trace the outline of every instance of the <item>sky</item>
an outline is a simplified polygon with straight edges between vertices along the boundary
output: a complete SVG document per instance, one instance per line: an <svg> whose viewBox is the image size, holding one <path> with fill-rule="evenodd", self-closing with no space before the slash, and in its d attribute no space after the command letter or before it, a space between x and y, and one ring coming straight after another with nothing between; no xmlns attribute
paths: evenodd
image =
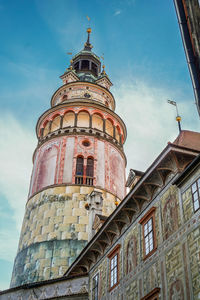
<svg viewBox="0 0 200 300"><path fill-rule="evenodd" d="M167 103L167 99L175 100L178 104L179 113L182 117L182 129L199 131L199 117L197 113L192 87L181 39L174 7L173 0L75 0L71 1L67 0L0 0L0 32L1 36L0 59L0 107L1 111L0 126L0 263L0 290L9 288L13 264L17 249L32 168L32 155L37 143L35 132L35 127L37 120L42 113L50 107L50 100L52 95L61 84L60 76L69 65L70 58L67 52L75 54L81 50L87 37L86 30L88 24L87 15L91 18L90 24L92 29L91 42L94 46L93 50L99 57L103 55L107 73L114 85L111 90L116 100L116 111L126 123L128 135L125 147L125 151L127 158L127 172L132 168L144 171L155 159L169 141L173 141L178 134L178 128L175 119L176 114L175 107Z"/></svg>

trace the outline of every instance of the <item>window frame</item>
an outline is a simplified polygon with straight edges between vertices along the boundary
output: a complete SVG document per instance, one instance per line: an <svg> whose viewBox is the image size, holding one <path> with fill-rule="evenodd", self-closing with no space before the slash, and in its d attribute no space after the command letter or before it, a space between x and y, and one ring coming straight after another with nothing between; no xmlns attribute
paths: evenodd
<svg viewBox="0 0 200 300"><path fill-rule="evenodd" d="M99 298L99 291L100 275L98 271L92 278L92 300L98 300ZM97 285L94 286L94 280L97 276L98 278ZM95 291L96 289L97 287L97 292ZM96 297L97 295L97 299ZM96 284L96 281L95 282Z"/></svg>
<svg viewBox="0 0 200 300"><path fill-rule="evenodd" d="M111 252L110 252L108 256L109 260L109 291L113 290L119 283L119 267L120 251L121 246L119 243L118 246L117 244ZM115 265L113 269L111 269L111 265L112 261L116 255L117 257L117 261L116 268L117 274L116 278L116 282L111 286L111 270L112 272L115 268Z"/></svg>
<svg viewBox="0 0 200 300"><path fill-rule="evenodd" d="M139 222L142 226L142 230L143 248L143 260L147 259L150 256L157 250L156 230L155 225L155 213L156 207L152 207L141 219ZM146 251L145 238L147 235L145 237L145 226L150 220L151 218L152 220L152 230L149 232L152 232L153 238L152 236L153 242L153 246L152 250L150 250L147 254Z"/></svg>
<svg viewBox="0 0 200 300"><path fill-rule="evenodd" d="M95 161L94 157L90 156L89 156L86 158L81 155L78 155L76 158L76 163L74 180L75 184L80 185L94 186L94 182L95 176L94 178L95 165L94 167ZM78 162L79 159L82 159L82 163ZM81 172L79 171L80 169L82 174L77 174ZM93 176L89 176L89 173L93 174L91 175ZM92 162L92 164L88 163L91 162Z"/></svg>
<svg viewBox="0 0 200 300"><path fill-rule="evenodd" d="M198 178L192 183L191 188L192 197L193 207L194 213L196 213L200 208L200 177ZM199 207L196 210L195 207L195 202L198 202ZM194 185L196 185L196 189L194 193L192 190ZM198 197L196 201L194 198L194 194L197 193L197 197ZM199 180L199 184L198 182Z"/></svg>
<svg viewBox="0 0 200 300"><path fill-rule="evenodd" d="M159 298L160 288L157 287L155 288L145 296L140 299L142 300L159 300Z"/></svg>

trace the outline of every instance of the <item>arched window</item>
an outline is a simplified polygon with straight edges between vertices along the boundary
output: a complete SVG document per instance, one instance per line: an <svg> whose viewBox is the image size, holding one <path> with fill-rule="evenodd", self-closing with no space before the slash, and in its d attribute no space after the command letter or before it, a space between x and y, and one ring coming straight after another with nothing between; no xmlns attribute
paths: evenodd
<svg viewBox="0 0 200 300"><path fill-rule="evenodd" d="M83 184L84 167L84 161L83 157L79 157L81 156L77 157L76 166L76 172L75 183L78 184Z"/></svg>
<svg viewBox="0 0 200 300"><path fill-rule="evenodd" d="M120 130L118 126L115 128L115 137L118 142L120 142Z"/></svg>
<svg viewBox="0 0 200 300"><path fill-rule="evenodd" d="M113 136L113 125L111 121L107 119L106 122L106 133L110 135L111 136Z"/></svg>
<svg viewBox="0 0 200 300"><path fill-rule="evenodd" d="M77 126L80 127L89 127L89 114L86 112L83 111L78 113L77 122Z"/></svg>
<svg viewBox="0 0 200 300"><path fill-rule="evenodd" d="M84 159L82 156L78 156L76 160L76 169L75 180L75 184L80 184L78 185L84 184L89 185L93 185L94 167L94 159L90 157L87 160L87 164L85 168L84 165Z"/></svg>
<svg viewBox="0 0 200 300"><path fill-rule="evenodd" d="M64 115L63 120L63 128L68 127L72 127L74 126L75 118L75 114L72 112L68 112Z"/></svg>
<svg viewBox="0 0 200 300"><path fill-rule="evenodd" d="M43 133L43 137L45 137L49 132L49 122L47 122L44 128Z"/></svg>
<svg viewBox="0 0 200 300"><path fill-rule="evenodd" d="M60 116L56 116L52 121L51 128L51 132L55 131L56 130L60 129Z"/></svg>
<svg viewBox="0 0 200 300"><path fill-rule="evenodd" d="M75 62L74 68L77 72L79 69L79 62L77 62L76 64Z"/></svg>
<svg viewBox="0 0 200 300"><path fill-rule="evenodd" d="M93 114L92 119L92 127L101 131L103 131L103 120L101 116L97 114Z"/></svg>
<svg viewBox="0 0 200 300"><path fill-rule="evenodd" d="M82 60L81 69L84 70L89 70L89 61L87 60Z"/></svg>
<svg viewBox="0 0 200 300"><path fill-rule="evenodd" d="M92 62L92 70L95 76L96 74L97 76L97 69L98 71L97 65Z"/></svg>
<svg viewBox="0 0 200 300"><path fill-rule="evenodd" d="M92 158L88 158L87 160L86 175L86 184L89 185L93 185L94 168L94 159Z"/></svg>

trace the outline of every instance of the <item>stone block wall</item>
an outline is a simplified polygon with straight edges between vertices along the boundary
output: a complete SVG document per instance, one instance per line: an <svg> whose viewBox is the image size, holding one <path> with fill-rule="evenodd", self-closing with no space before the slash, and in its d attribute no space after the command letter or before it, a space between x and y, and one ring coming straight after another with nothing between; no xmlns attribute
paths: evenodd
<svg viewBox="0 0 200 300"><path fill-rule="evenodd" d="M85 208L85 197L94 190L94 187L74 186L60 186L47 189L29 199L26 208L21 234L18 251L15 261L12 278L11 286L17 286L29 282L34 282L62 276L84 247L88 241L88 223L89 221L88 212ZM115 197L105 191L101 191L103 196L103 214L108 216L115 209Z"/></svg>

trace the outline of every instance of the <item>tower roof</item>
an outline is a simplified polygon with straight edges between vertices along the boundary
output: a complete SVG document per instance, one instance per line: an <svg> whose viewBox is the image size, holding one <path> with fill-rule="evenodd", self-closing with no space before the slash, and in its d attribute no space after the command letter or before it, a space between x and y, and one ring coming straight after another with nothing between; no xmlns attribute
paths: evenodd
<svg viewBox="0 0 200 300"><path fill-rule="evenodd" d="M67 71L68 73L69 70L74 70L75 73L81 81L95 82L97 80L102 76L101 71L101 64L100 57L95 54L92 50L93 47L90 41L91 29L92 28L88 28L87 31L87 39L84 45L84 48L79 52L72 57L70 68Z"/></svg>

